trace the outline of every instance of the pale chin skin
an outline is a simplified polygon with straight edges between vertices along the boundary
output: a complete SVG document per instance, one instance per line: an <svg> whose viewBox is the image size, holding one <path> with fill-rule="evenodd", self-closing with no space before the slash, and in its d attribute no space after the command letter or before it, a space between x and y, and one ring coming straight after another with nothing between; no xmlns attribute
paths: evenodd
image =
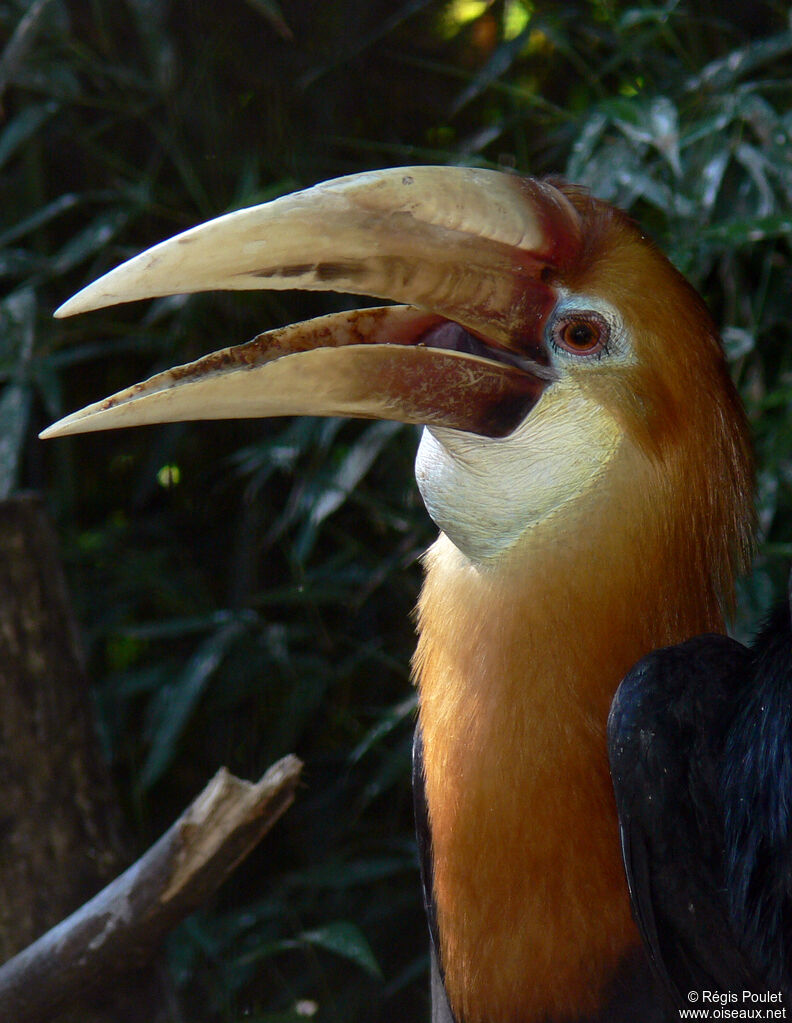
<svg viewBox="0 0 792 1023"><path fill-rule="evenodd" d="M471 562L484 567L589 489L607 466L618 449L621 433L612 418L577 389L556 384L508 438L493 439L444 428L424 429L416 458L416 479L423 501L433 521Z"/></svg>

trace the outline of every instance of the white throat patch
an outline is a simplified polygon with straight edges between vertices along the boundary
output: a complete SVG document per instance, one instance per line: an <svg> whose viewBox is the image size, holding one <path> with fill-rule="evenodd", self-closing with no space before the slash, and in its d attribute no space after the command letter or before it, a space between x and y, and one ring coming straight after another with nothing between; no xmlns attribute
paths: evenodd
<svg viewBox="0 0 792 1023"><path fill-rule="evenodd" d="M560 380L548 388L522 425L507 438L493 439L443 428L424 429L416 460L416 478L424 503L434 522L472 562L483 563L512 547L522 536L590 488L616 453L622 434L613 418L573 384Z"/></svg>

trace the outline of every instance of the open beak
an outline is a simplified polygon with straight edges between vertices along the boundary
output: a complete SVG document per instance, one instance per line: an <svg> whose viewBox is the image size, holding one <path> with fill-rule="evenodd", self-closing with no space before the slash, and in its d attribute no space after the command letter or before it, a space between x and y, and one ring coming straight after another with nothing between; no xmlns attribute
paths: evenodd
<svg viewBox="0 0 792 1023"><path fill-rule="evenodd" d="M105 275L64 304L55 315L64 316L122 302L183 292L264 288L342 291L411 303L326 316L277 330L161 374L64 418L40 434L45 438L117 427L182 420L304 414L377 418L453 428L490 436L506 436L523 420L553 376L542 340L544 323L556 297L546 278L575 258L580 248L580 218L562 193L551 185L494 171L443 167L414 167L353 175L219 218L165 241Z"/></svg>

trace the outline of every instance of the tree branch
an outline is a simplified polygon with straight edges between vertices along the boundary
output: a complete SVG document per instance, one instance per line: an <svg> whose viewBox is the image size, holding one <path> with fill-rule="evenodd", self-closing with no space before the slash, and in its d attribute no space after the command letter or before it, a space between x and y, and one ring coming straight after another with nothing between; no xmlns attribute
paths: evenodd
<svg viewBox="0 0 792 1023"><path fill-rule="evenodd" d="M236 778L223 767L182 816L139 860L84 905L0 968L0 1022L41 1023L74 997L106 985L116 975L140 965L153 953L169 931L185 916L202 904L253 848L292 802L302 766L297 757L289 756L274 764L256 785Z"/></svg>

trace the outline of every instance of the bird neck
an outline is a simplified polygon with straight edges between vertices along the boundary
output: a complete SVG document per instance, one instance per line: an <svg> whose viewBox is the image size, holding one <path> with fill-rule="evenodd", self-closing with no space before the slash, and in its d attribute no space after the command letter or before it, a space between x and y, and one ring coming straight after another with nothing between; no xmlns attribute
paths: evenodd
<svg viewBox="0 0 792 1023"><path fill-rule="evenodd" d="M610 481L607 506L595 493L565 518L536 529L497 566L475 566L443 534L426 556L427 575L419 606L420 637L415 662L424 745L425 787L432 835L435 897L446 986L458 1019L467 1023L507 1018L512 1023L579 1016L594 1011L621 962L637 943L620 856L617 823L607 760L605 730L611 698L624 673L647 651L699 632L723 629L716 599L679 570L689 560L687 551L669 549L668 537L686 534L669 528L655 508L633 506L649 492L633 472L622 472L623 488ZM612 521L613 507L619 509L619 524Z"/></svg>

